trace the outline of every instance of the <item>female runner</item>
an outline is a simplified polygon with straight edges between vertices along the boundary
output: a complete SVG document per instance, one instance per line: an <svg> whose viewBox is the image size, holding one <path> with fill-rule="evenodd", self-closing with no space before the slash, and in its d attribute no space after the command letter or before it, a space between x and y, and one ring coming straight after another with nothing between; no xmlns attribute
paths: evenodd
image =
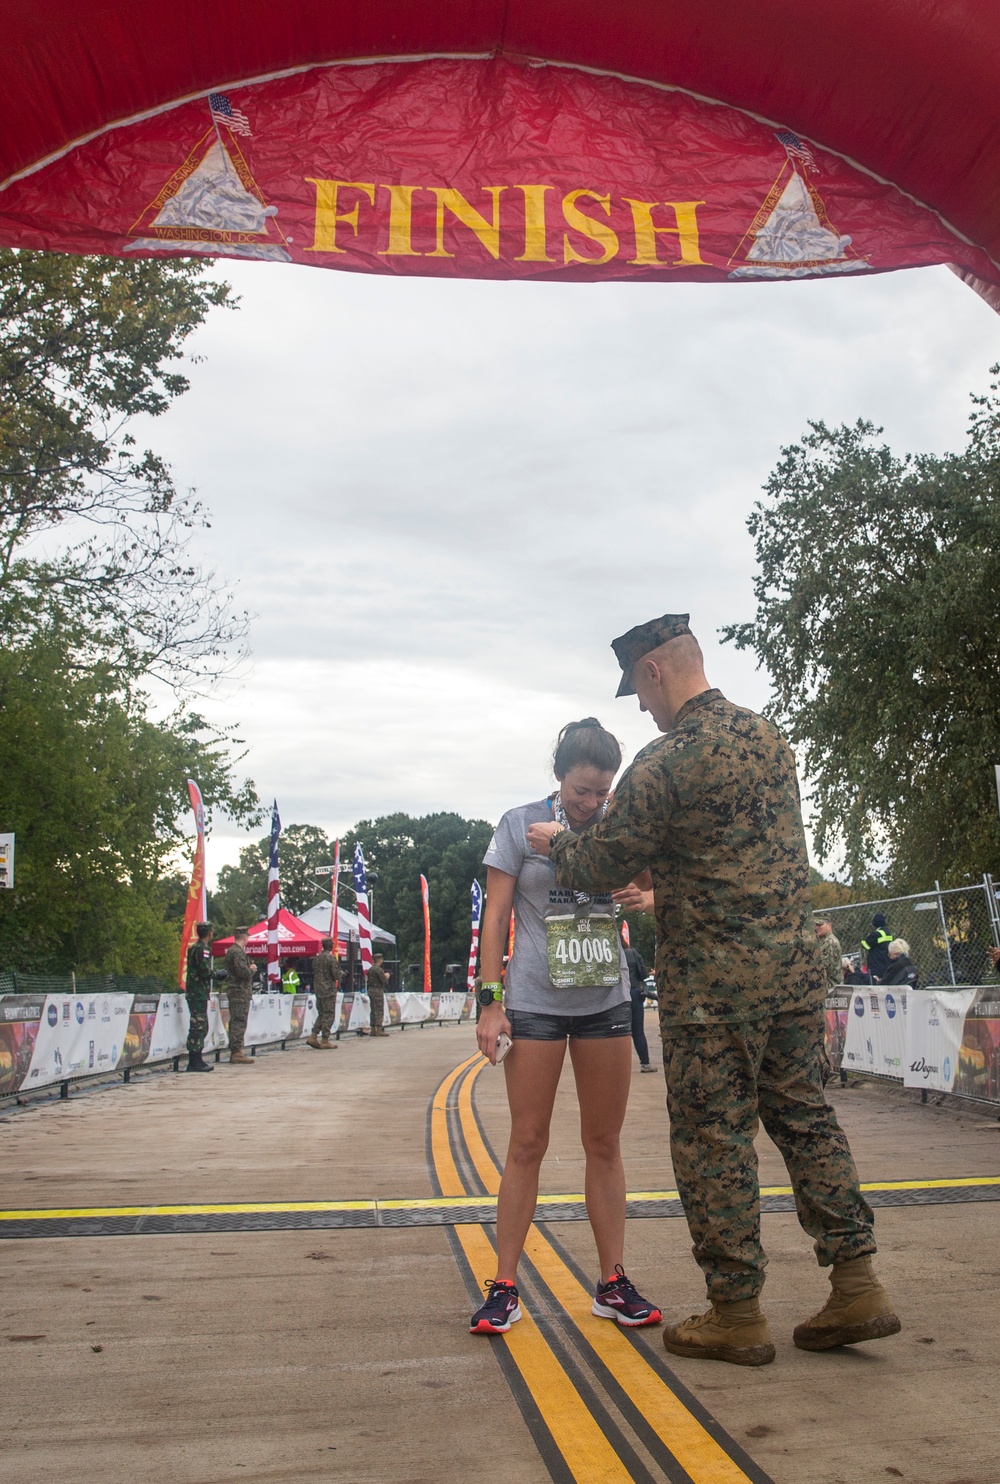
<svg viewBox="0 0 1000 1484"><path fill-rule="evenodd" d="M546 799L509 810L501 820L485 856L487 893L482 930L479 1048L494 1063L500 1034L510 1035L513 1044L503 1063L512 1128L497 1205L498 1268L470 1325L471 1333L503 1333L521 1317L516 1284L517 1267L537 1202L540 1164L547 1148L552 1110L568 1044L580 1106L581 1136L586 1160L585 1197L601 1269L591 1312L631 1327L659 1323L661 1311L639 1295L623 1270L626 1186L620 1151L620 1134L628 1099L631 1064L631 1011L628 972L615 928L612 899L558 888L551 861L530 851L525 835L531 823L556 821L581 833L602 818L621 758L619 743L593 717L564 727L553 758L558 790ZM516 943L502 990L501 973L512 908Z"/></svg>

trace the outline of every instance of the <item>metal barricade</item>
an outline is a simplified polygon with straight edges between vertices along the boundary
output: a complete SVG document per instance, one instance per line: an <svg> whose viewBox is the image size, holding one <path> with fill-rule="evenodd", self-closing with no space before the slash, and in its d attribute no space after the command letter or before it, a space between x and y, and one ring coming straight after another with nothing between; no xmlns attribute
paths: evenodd
<svg viewBox="0 0 1000 1484"><path fill-rule="evenodd" d="M872 941L874 915L881 914L886 918L886 932L909 943L909 956L916 967L920 985L980 985L1000 982L1000 977L987 949L1000 946L1000 906L992 879L985 875L982 882L963 887L942 890L938 882L928 891L911 895L842 905L814 911L815 920L830 920L843 954L855 961L859 969L867 961L863 943Z"/></svg>

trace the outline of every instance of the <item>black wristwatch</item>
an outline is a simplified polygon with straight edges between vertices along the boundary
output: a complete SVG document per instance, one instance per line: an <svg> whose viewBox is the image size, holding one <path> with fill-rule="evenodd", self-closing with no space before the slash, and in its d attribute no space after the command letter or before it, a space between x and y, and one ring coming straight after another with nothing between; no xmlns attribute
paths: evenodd
<svg viewBox="0 0 1000 1484"><path fill-rule="evenodd" d="M477 1001L479 1005L485 1008L497 1001L502 1001L503 989L499 983L482 984L477 993Z"/></svg>

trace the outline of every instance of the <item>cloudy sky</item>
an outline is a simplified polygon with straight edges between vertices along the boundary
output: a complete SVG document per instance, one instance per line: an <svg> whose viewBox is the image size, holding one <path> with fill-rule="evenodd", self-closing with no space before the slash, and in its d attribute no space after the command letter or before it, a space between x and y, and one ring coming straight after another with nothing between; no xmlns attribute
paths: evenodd
<svg viewBox="0 0 1000 1484"><path fill-rule="evenodd" d="M192 343L191 391L139 435L172 462L180 486L195 487L213 517L201 553L253 613L250 659L241 677L202 706L218 722L238 722L249 751L245 766L267 802L276 795L283 819L338 831L359 819L399 810L416 814L445 809L487 819L547 789L552 741L564 721L593 713L619 735L629 756L653 735L633 700L616 701L611 637L663 611L688 611L707 652L709 676L734 698L761 707L768 690L751 657L718 644L719 626L751 617L754 557L744 522L782 445L795 440L810 420L874 419L899 450L944 450L962 445L971 390L983 390L1000 351L1000 319L943 267L853 281L738 285L482 283L380 278L295 267L227 262L219 270L242 297L239 313L216 312ZM237 856L243 838L220 818L210 844L210 873Z"/></svg>

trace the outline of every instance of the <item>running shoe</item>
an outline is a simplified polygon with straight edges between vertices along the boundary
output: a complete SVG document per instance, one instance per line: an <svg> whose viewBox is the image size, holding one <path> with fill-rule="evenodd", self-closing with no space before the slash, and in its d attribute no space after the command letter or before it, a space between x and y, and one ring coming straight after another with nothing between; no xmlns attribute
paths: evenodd
<svg viewBox="0 0 1000 1484"><path fill-rule="evenodd" d="M487 1291L487 1299L473 1316L470 1325L470 1333L497 1334L507 1332L513 1323L522 1318L518 1301L520 1293L514 1284L492 1279L485 1287Z"/></svg>
<svg viewBox="0 0 1000 1484"><path fill-rule="evenodd" d="M608 1282L598 1284L591 1311L595 1316L617 1320L620 1325L628 1327L646 1326L660 1322L662 1318L661 1310L642 1297L625 1274L621 1265L616 1265L616 1276Z"/></svg>

